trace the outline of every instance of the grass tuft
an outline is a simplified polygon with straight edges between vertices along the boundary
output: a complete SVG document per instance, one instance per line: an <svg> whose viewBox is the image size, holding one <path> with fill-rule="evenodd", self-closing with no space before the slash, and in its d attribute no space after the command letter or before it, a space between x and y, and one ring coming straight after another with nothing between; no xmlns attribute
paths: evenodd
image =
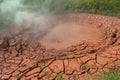
<svg viewBox="0 0 120 80"><path fill-rule="evenodd" d="M109 71L110 72L105 72L102 74L100 76L98 80L120 80L120 68L117 68L117 69Z"/></svg>

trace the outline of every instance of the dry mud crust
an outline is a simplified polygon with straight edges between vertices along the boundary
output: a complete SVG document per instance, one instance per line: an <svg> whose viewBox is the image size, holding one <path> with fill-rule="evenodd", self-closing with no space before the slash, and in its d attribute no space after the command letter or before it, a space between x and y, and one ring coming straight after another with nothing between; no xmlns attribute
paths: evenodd
<svg viewBox="0 0 120 80"><path fill-rule="evenodd" d="M54 80L59 76L63 77L66 80L68 79L73 80L88 80L86 79L92 76L92 77L104 71L109 71L110 69L114 69L120 66L120 19L105 16L89 14L68 14L66 15L58 15L54 18L67 22L74 22L74 24L78 24L82 26L88 26L92 28L96 28L100 30L101 36L99 40L91 39L94 41L92 41L88 39L82 40L76 44L75 45L73 44L61 49L62 48L56 49L49 49L44 45L45 44L40 42L42 35L40 35L34 36L33 28L29 27L27 27L27 29L25 23L23 26L26 28L19 29L18 29L7 30L7 33L5 32L2 33L7 35L1 35L1 39L3 36L4 38L5 39L1 40L0 53L0 79L3 80ZM95 36L90 36L93 37Z"/></svg>

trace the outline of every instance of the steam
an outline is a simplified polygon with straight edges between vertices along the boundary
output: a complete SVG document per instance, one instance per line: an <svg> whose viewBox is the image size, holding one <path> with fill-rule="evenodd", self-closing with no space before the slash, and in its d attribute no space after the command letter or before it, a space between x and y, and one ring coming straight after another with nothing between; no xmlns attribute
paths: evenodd
<svg viewBox="0 0 120 80"><path fill-rule="evenodd" d="M24 10L24 6L21 4L21 0L4 0L2 1L4 2L0 3L0 15L1 13L0 18L3 16L7 16L7 18L5 17L2 19L1 20L5 23L3 24L7 24L6 20L7 21L12 22L15 24L19 24L23 22L24 20L29 19L34 16L34 14L29 12L27 11L29 10ZM3 21L4 20L6 21ZM3 26L4 28L4 25Z"/></svg>
<svg viewBox="0 0 120 80"><path fill-rule="evenodd" d="M69 22L69 20L65 19L66 18L70 17L68 16L53 16L59 13L60 15L64 10L65 6L64 4L66 0L4 0L0 5L1 12L6 14L5 16L5 19L7 14L10 20L14 23L14 26L18 28L14 30L12 27L13 30L10 32L14 34L12 36L13 38L15 33L15 36L16 38L16 35L19 36L19 34L29 42L37 40L38 41L43 45L47 47L53 48L57 45L60 47L58 48L66 47L70 44L73 43L73 44L79 40L77 34L79 34L80 33L79 28L79 26L75 26L71 24L70 23L74 23L74 21ZM64 24L65 25L61 25L59 24ZM18 31L17 33L16 31L17 29ZM8 14L12 14L10 15L9 16ZM64 23L67 23L68 22L68 24L67 24ZM75 27L74 28L74 29L71 28ZM7 23L10 24L12 23ZM9 35L11 36L10 33ZM80 36L79 38L81 39ZM75 37L75 42L74 40ZM16 32L14 33L12 32ZM66 42L63 42L64 41Z"/></svg>
<svg viewBox="0 0 120 80"><path fill-rule="evenodd" d="M62 4L66 2L63 0L56 0L58 1L54 0L36 0L37 1L32 0L28 1L29 0L3 0L4 1L0 3L0 15L2 12L2 16L4 16L8 15L9 19L11 19L13 22L14 23L18 24L19 22L19 24L25 21L25 20L29 20L35 18L46 15L51 15L57 13L61 13L61 12L64 8L64 6ZM26 1L25 5L24 3ZM36 2L38 1L38 3Z"/></svg>
<svg viewBox="0 0 120 80"><path fill-rule="evenodd" d="M53 15L58 12L59 13L64 9L62 5L60 4L64 3L64 0L58 0L60 1L52 0L41 0L43 2L36 4L35 2L34 4L34 0L30 0L33 1L33 4L31 1L30 6L28 3L27 5L21 2L25 0L3 0L2 4L1 2L0 5L0 12L1 10L0 15L2 12L2 16L1 14L0 17L3 16L5 16L5 18L4 22L2 18L2 20L4 24L7 24L7 27L9 27L9 25L13 23L14 27L15 27L15 26L21 30L20 28L26 29L23 31L21 31L21 34L24 34L24 31L29 29L28 28L32 29L29 31L31 32L33 36L32 35L32 39L41 38L38 40L40 40L47 34L55 27L55 25L59 24L59 20L54 17ZM2 25L3 27L6 26L6 25ZM29 1L27 0L24 1L28 1L29 4ZM38 1L39 1L39 0L35 0Z"/></svg>
<svg viewBox="0 0 120 80"><path fill-rule="evenodd" d="M0 4L0 8L2 12L12 11L16 9L20 6L20 0L2 0L4 1Z"/></svg>

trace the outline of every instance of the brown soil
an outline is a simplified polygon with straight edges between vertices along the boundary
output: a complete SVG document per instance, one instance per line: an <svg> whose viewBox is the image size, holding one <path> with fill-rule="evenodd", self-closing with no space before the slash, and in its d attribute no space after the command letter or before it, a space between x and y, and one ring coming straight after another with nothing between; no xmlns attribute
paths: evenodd
<svg viewBox="0 0 120 80"><path fill-rule="evenodd" d="M55 80L58 74L66 80L69 78L71 80L87 80L103 72L104 71L109 71L110 69L114 69L120 66L120 19L105 16L89 14L69 14L65 15L48 16L41 21L39 18L31 20L32 21L25 22L21 25L20 26L22 27L14 27L10 29L1 32L0 39L0 80Z"/></svg>

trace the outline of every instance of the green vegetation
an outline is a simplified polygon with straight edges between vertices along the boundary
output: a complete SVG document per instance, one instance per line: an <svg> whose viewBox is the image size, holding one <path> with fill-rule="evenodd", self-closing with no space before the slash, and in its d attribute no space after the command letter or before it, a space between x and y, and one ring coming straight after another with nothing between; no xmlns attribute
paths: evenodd
<svg viewBox="0 0 120 80"><path fill-rule="evenodd" d="M38 62L40 63L42 64L43 62L44 64L48 62L50 59L43 59Z"/></svg>
<svg viewBox="0 0 120 80"><path fill-rule="evenodd" d="M120 8L119 3L120 5L120 0L20 0L22 5L24 6L18 8L22 11L20 12L25 11L26 11L26 10L30 12L37 13L38 15L41 14L59 14L76 13L89 13L100 14L105 15L119 17L120 19ZM7 27L12 23L14 22L15 13L16 13L15 11L11 10L7 12L3 13L0 8L0 28ZM1 5L4 0L0 0L0 7ZM19 9L15 10L18 11L18 10Z"/></svg>
<svg viewBox="0 0 120 80"><path fill-rule="evenodd" d="M95 77L97 78L93 78L93 80L120 80L120 68L116 68L118 69L111 70L108 72L103 72L103 74L100 74L102 75ZM61 78L63 77L59 74L58 73L55 79L56 80L64 80L64 78ZM77 80L76 78L75 80ZM68 78L68 80L69 80L69 79Z"/></svg>
<svg viewBox="0 0 120 80"><path fill-rule="evenodd" d="M112 70L109 72L105 72L100 76L98 80L120 80L120 68L114 70Z"/></svg>
<svg viewBox="0 0 120 80"><path fill-rule="evenodd" d="M26 0L23 0L23 5L25 5L27 9L29 9L31 11L35 11L45 13L89 13L100 14L112 16L120 17L120 8L119 3L120 5L120 0L28 0L30 1Z"/></svg>
<svg viewBox="0 0 120 80"><path fill-rule="evenodd" d="M61 78L63 77L59 74L58 73L55 79L56 80L64 80L64 78Z"/></svg>

